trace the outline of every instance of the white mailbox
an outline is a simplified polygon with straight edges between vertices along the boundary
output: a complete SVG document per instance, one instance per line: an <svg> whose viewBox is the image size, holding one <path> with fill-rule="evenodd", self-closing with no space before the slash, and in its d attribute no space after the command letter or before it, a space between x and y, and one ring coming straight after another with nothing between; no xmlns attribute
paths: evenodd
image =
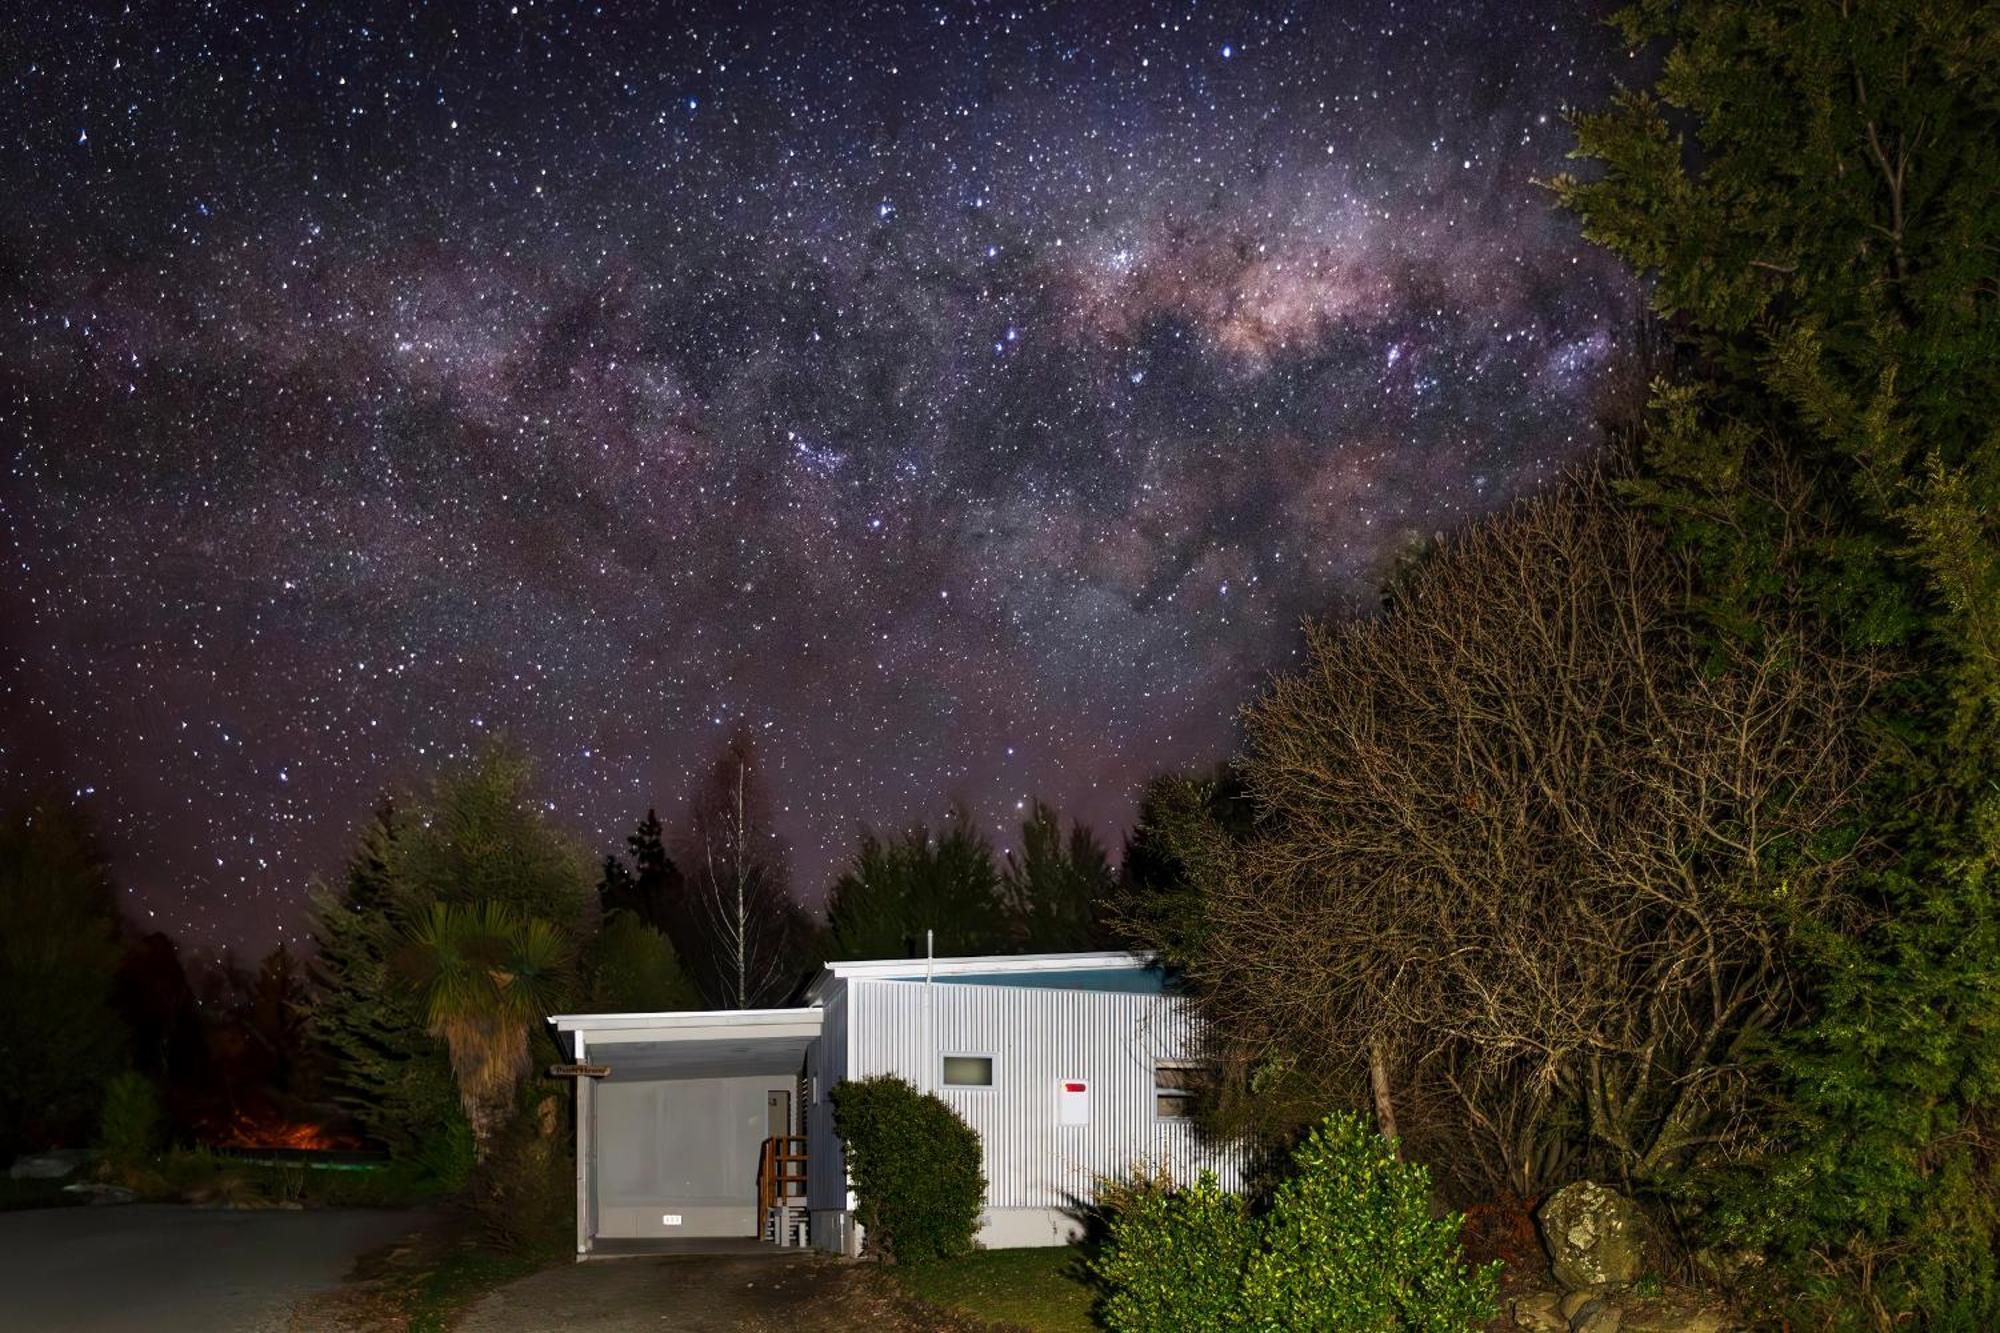
<svg viewBox="0 0 2000 1333"><path fill-rule="evenodd" d="M1067 1079L1058 1081L1058 1124L1068 1126L1082 1126L1089 1124L1089 1086L1087 1081L1079 1079Z"/></svg>

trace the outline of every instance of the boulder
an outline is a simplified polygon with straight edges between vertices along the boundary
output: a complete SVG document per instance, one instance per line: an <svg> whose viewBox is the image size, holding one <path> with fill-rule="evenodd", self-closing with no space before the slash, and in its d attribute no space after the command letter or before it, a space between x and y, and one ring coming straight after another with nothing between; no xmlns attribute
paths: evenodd
<svg viewBox="0 0 2000 1333"><path fill-rule="evenodd" d="M1645 1219L1635 1204L1619 1192L1586 1180L1569 1185L1552 1194L1537 1214L1556 1280L1568 1288L1593 1290L1626 1286L1636 1280L1644 1269Z"/></svg>
<svg viewBox="0 0 2000 1333"><path fill-rule="evenodd" d="M1559 1293L1552 1291L1538 1291L1517 1298L1512 1306L1513 1320L1516 1327L1542 1333L1567 1333L1569 1322L1559 1309Z"/></svg>
<svg viewBox="0 0 2000 1333"><path fill-rule="evenodd" d="M55 1150L41 1153L20 1156L9 1167L9 1177L16 1180L31 1179L38 1180L63 1178L71 1174L81 1165L89 1160L90 1153L80 1150Z"/></svg>
<svg viewBox="0 0 2000 1333"><path fill-rule="evenodd" d="M1600 1298L1592 1297L1584 1303L1571 1319L1569 1325L1570 1333L1619 1333L1621 1326L1621 1312L1619 1308Z"/></svg>
<svg viewBox="0 0 2000 1333"><path fill-rule="evenodd" d="M1623 1327L1625 1333L1724 1333L1739 1326L1722 1313L1706 1308L1656 1308L1638 1312L1628 1312Z"/></svg>
<svg viewBox="0 0 2000 1333"><path fill-rule="evenodd" d="M111 1205L132 1203L138 1198L134 1190L121 1186L96 1182L78 1182L64 1187L64 1192L80 1195L91 1205Z"/></svg>

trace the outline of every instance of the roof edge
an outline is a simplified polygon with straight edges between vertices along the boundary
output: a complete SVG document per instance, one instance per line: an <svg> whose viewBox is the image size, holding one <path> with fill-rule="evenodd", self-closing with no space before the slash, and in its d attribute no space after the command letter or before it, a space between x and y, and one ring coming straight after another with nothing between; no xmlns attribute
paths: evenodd
<svg viewBox="0 0 2000 1333"><path fill-rule="evenodd" d="M816 1018L822 1013L818 1005L787 1008L638 1012L609 1014L595 1013L549 1015L547 1020L559 1030L567 1032L611 1028L650 1028L667 1029L698 1026L757 1026L795 1023L804 1019Z"/></svg>

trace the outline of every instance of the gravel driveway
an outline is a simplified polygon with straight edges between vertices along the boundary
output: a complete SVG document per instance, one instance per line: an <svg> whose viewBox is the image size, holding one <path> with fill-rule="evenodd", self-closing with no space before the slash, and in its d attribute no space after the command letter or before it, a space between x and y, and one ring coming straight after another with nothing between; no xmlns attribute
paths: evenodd
<svg viewBox="0 0 2000 1333"><path fill-rule="evenodd" d="M293 1304L304 1296L339 1285L358 1256L424 1224L423 1214L364 1210L210 1210L161 1205L135 1205L0 1212L0 1327L50 1333L65 1329L100 1333L145 1329L151 1333L253 1333L286 1329Z"/></svg>

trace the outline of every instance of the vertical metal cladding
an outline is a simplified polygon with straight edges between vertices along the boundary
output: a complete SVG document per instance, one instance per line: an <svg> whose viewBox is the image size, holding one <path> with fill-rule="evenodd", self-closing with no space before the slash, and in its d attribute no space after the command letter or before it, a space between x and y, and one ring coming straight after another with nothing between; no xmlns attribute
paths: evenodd
<svg viewBox="0 0 2000 1333"><path fill-rule="evenodd" d="M893 1072L922 1087L928 1076L939 1093L982 1137L989 1206L1060 1208L1090 1201L1098 1177L1127 1175L1141 1165L1186 1181L1209 1169L1231 1189L1240 1184L1243 1157L1237 1148L1202 1141L1188 1121L1156 1114L1155 1064L1191 1058L1196 1023L1184 1002L1170 996L948 983L932 986L934 1041L924 1049L923 982L854 979L845 988L852 1028L851 1077ZM946 1055L992 1056L994 1084L990 1089L942 1087L938 1067ZM1090 1122L1079 1126L1058 1125L1057 1087L1069 1079L1089 1083Z"/></svg>
<svg viewBox="0 0 2000 1333"><path fill-rule="evenodd" d="M807 1107L808 1163L808 1208L815 1210L842 1210L848 1207L844 1162L833 1126L832 1105L828 1095L832 1087L848 1074L848 998L844 987L835 986L825 1000L821 1035L810 1044L807 1059L813 1098Z"/></svg>

